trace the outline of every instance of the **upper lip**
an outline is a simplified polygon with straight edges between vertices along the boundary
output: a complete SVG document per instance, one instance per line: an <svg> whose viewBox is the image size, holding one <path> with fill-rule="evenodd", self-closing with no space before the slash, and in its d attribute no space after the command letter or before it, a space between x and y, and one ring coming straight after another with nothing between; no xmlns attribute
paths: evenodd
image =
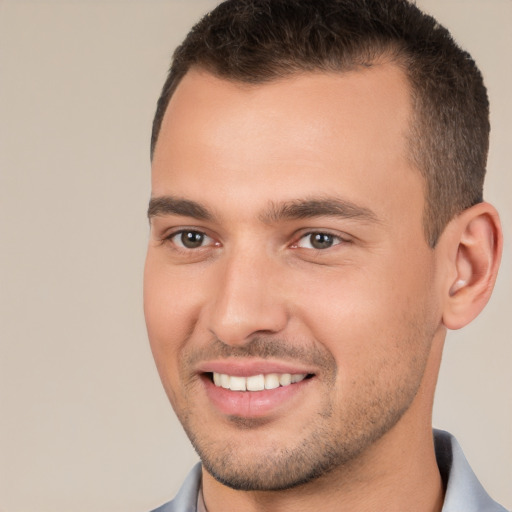
<svg viewBox="0 0 512 512"><path fill-rule="evenodd" d="M247 377L255 375L276 373L279 374L311 374L315 373L311 368L307 368L299 363L294 363L283 361L277 361L257 359L244 359L218 360L206 361L198 365L197 369L199 373L209 373L213 372L233 376Z"/></svg>

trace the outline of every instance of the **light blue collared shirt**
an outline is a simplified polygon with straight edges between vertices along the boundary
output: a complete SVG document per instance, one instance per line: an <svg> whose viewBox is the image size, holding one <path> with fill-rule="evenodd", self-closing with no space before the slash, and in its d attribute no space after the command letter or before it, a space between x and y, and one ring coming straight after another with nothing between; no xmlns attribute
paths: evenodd
<svg viewBox="0 0 512 512"><path fill-rule="evenodd" d="M507 510L493 500L486 492L475 475L465 457L460 446L454 437L446 431L434 430L435 451L440 472L446 487L445 499L442 512L507 512ZM188 475L175 499L152 511L153 512L198 512L197 506L201 483L201 465L197 464Z"/></svg>

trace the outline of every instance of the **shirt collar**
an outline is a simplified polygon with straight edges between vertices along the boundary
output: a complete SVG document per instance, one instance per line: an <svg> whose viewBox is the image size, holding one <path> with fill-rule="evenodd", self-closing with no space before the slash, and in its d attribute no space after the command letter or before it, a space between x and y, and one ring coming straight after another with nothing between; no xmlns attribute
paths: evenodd
<svg viewBox="0 0 512 512"><path fill-rule="evenodd" d="M491 499L478 480L466 459L459 444L453 436L447 432L439 430L434 430L434 442L437 461L446 491L442 512L508 512L504 508ZM197 464L190 473L172 504L175 508L168 509L183 512L207 512L204 503L201 490L201 465Z"/></svg>
<svg viewBox="0 0 512 512"><path fill-rule="evenodd" d="M439 430L434 430L434 440L437 462L446 490L442 512L507 512L504 508L491 499L478 480L468 463L457 440L447 432Z"/></svg>

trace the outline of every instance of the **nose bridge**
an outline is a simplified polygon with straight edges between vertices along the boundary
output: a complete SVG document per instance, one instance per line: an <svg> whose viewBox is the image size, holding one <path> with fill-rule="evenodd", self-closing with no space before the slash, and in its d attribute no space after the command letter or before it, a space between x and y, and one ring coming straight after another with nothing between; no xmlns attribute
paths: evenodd
<svg viewBox="0 0 512 512"><path fill-rule="evenodd" d="M239 345L246 343L256 333L276 333L283 329L287 321L286 306L282 298L277 280L279 263L263 248L245 247L241 244L227 252L218 269L219 273L216 280L217 288L210 308L209 329L215 336L226 344Z"/></svg>

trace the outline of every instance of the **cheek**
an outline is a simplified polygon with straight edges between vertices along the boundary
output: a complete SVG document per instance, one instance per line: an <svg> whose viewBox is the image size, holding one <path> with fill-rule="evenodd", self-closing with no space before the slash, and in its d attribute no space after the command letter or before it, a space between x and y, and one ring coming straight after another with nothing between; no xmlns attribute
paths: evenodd
<svg viewBox="0 0 512 512"><path fill-rule="evenodd" d="M190 290L184 289L183 283L170 271L168 266L162 263L149 252L147 257L144 275L144 310L149 340L152 352L162 380L173 379L177 372L179 355L182 348L195 324L196 310L193 305L195 300Z"/></svg>
<svg viewBox="0 0 512 512"><path fill-rule="evenodd" d="M435 330L435 313L432 309L429 263L421 262L422 273L416 271L416 267L392 264L384 268L366 266L345 268L329 275L318 274L306 281L300 296L302 318L316 341L324 345L335 358L344 378L351 379L366 372L376 372L385 367L394 367L411 364L418 352L424 353L428 349L429 333Z"/></svg>

